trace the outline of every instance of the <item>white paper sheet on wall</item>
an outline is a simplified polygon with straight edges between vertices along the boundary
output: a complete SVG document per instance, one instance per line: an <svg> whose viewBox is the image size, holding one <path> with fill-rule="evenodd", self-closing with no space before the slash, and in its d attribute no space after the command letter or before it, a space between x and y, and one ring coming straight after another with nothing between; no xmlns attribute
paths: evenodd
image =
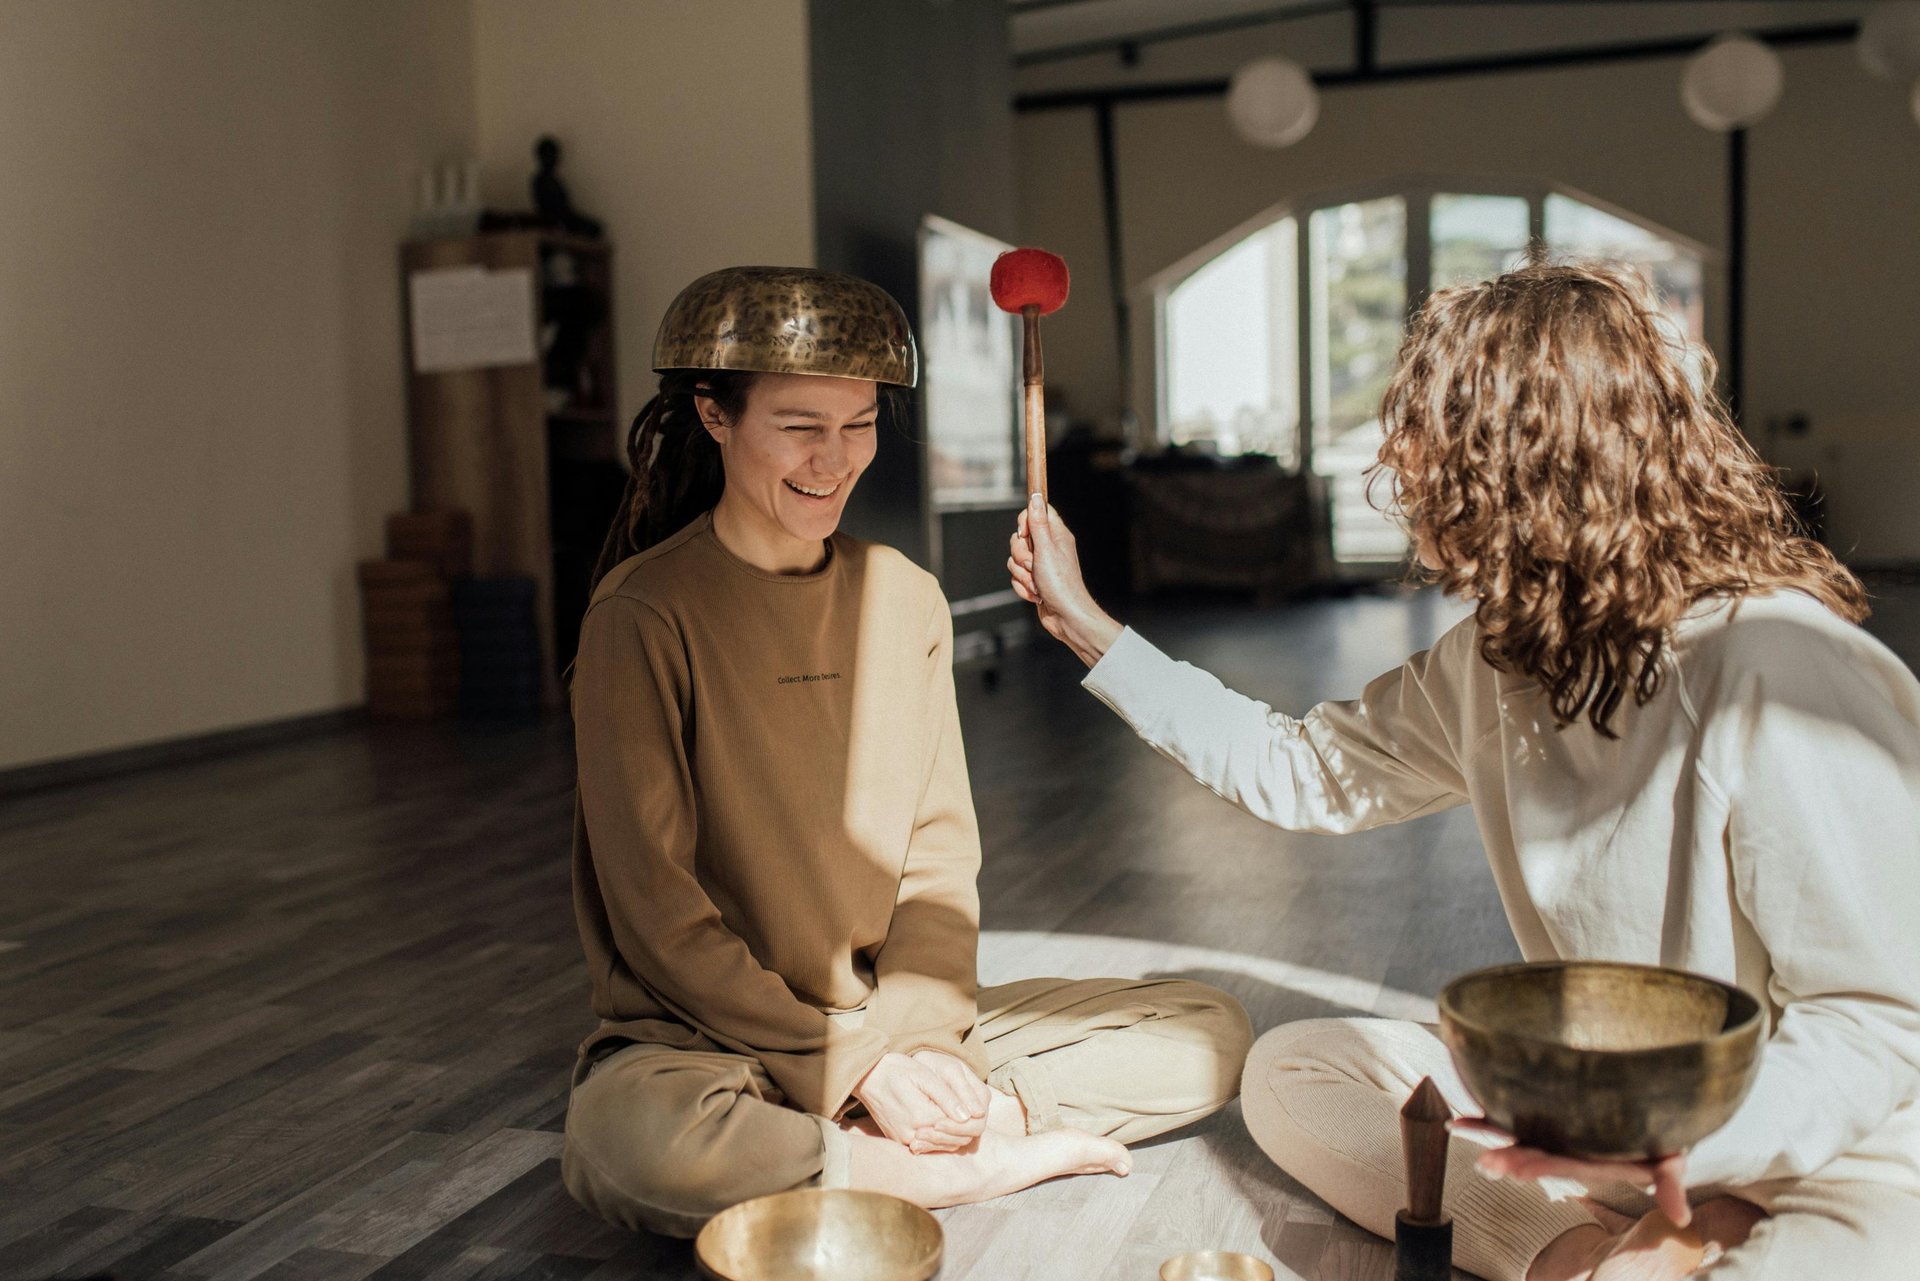
<svg viewBox="0 0 1920 1281"><path fill-rule="evenodd" d="M527 269L490 270L479 265L414 271L409 278L413 363L416 373L434 373L533 363L536 357L532 272Z"/></svg>

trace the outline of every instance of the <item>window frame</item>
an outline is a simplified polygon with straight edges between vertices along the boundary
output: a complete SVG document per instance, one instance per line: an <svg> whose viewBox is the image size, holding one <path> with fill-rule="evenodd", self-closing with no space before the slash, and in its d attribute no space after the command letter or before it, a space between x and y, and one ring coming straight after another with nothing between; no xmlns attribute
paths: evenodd
<svg viewBox="0 0 1920 1281"><path fill-rule="evenodd" d="M1295 219L1295 320L1297 375L1296 452L1291 472L1312 473L1315 430L1314 332L1310 221L1316 211L1364 201L1400 196L1406 202L1406 321L1410 321L1432 292L1432 202L1435 195L1478 195L1526 198L1529 241L1544 241L1546 200L1556 194L1596 208L1670 242L1701 260L1705 294L1704 337L1710 346L1718 346L1723 317L1725 254L1692 238L1575 187L1554 181L1506 176L1424 174L1320 190L1276 203L1149 278L1145 285L1154 303L1152 440L1161 447L1169 445L1171 420L1167 302L1173 291L1224 252L1285 218Z"/></svg>

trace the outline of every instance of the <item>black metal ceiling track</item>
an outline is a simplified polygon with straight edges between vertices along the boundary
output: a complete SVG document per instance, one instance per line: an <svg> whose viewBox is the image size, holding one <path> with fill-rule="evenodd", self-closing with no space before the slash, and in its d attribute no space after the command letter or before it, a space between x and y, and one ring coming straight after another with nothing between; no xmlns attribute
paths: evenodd
<svg viewBox="0 0 1920 1281"><path fill-rule="evenodd" d="M1314 83L1322 89L1572 67L1692 55L1721 33L1665 40L1613 44L1466 59L1449 60L1313 73ZM1229 84L1227 79L1207 80L1022 94L1013 99L1015 111L1026 112L1225 95ZM1845 43L1858 37L1859 23L1851 22L1766 29L1744 32L1754 38L1780 48ZM1346 0L1338 7L1351 8Z"/></svg>
<svg viewBox="0 0 1920 1281"><path fill-rule="evenodd" d="M1728 412L1736 424L1741 423L1745 397L1744 333L1747 260L1748 149L1748 133L1744 127L1728 133L1728 254L1727 330L1723 348Z"/></svg>
<svg viewBox="0 0 1920 1281"><path fill-rule="evenodd" d="M1436 8L1459 7L1465 2L1480 6L1527 7L1556 7L1666 3L1710 4L1716 0L1374 0L1378 6L1384 8ZM1010 16L1068 7L1098 4L1105 0L1013 0L1006 8ZM1752 3L1756 0L1717 0L1722 3ZM1809 0L1777 0L1777 2L1807 3Z"/></svg>
<svg viewBox="0 0 1920 1281"><path fill-rule="evenodd" d="M1313 0L1309 3L1301 3L1147 30L1134 35L1112 36L1014 54L1013 61L1016 68L1072 59L1097 54L1136 49L1142 45L1217 34L1329 14L1350 12L1354 0Z"/></svg>

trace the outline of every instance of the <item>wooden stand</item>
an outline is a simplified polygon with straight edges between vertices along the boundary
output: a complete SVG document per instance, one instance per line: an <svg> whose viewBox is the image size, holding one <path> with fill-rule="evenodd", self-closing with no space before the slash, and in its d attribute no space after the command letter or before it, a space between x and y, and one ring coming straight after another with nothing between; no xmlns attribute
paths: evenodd
<svg viewBox="0 0 1920 1281"><path fill-rule="evenodd" d="M475 574L482 577L523 576L534 580L543 676L542 705L556 706L561 696L556 676L573 655L555 653L556 610L583 610L585 601L555 602L550 459L614 459L618 456L611 305L611 247L602 242L537 231L517 231L405 244L401 257L403 298L410 298L409 279L417 271L470 266L531 272L536 335L543 347L542 359L523 364L434 373L415 372L411 349L408 358L413 510L461 509L473 515ZM556 369L552 340L562 313L585 302L598 323L571 326L574 335L586 334L567 370Z"/></svg>

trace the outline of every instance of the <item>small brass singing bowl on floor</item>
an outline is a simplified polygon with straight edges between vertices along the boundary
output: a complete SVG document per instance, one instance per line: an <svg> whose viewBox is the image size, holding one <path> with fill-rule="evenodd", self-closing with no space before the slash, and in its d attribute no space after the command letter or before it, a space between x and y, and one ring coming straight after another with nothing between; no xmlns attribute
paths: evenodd
<svg viewBox="0 0 1920 1281"><path fill-rule="evenodd" d="M734 1205L709 1221L698 1234L694 1248L702 1273L719 1281L928 1281L940 1267L944 1234L933 1216L913 1203L881 1193L840 1189L808 1189L775 1194Z"/></svg>
<svg viewBox="0 0 1920 1281"><path fill-rule="evenodd" d="M1202 1251L1179 1255L1166 1261L1160 1268L1160 1281L1274 1281L1275 1274L1269 1265L1249 1255L1219 1251Z"/></svg>
<svg viewBox="0 0 1920 1281"><path fill-rule="evenodd" d="M1762 1021L1759 1003L1750 993L1717 980L1663 967L1584 961L1506 965L1472 972L1449 982L1439 999L1442 1036L1462 1077L1489 1120L1510 1132L1523 1145L1553 1153L1596 1159L1640 1161L1682 1152L1726 1123L1747 1094L1758 1066Z"/></svg>

